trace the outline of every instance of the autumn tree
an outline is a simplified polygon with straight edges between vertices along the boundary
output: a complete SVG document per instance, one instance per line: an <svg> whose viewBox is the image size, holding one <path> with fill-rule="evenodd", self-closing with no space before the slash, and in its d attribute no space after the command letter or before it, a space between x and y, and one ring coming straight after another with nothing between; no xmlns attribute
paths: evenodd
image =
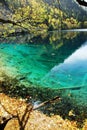
<svg viewBox="0 0 87 130"><path fill-rule="evenodd" d="M6 36L8 34L24 32L26 33L27 32L29 33L34 31L37 30L58 30L71 28L73 27L77 28L82 24L77 24L79 23L78 20L71 16L69 18L66 12L64 12L61 6L61 1L59 0L52 0L52 4L50 5L45 2L42 1L44 0L36 0L28 1L30 0L25 0L19 1L21 0L14 0L11 4L11 0L0 0L1 6L6 8L5 13L7 10L8 9L12 11L10 16L9 18L9 14L6 14L6 17L1 17L2 15L0 17L0 30L1 28L0 35L4 34L2 35ZM77 0L78 3L86 6L87 2L81 0ZM4 32L2 31L5 30Z"/></svg>

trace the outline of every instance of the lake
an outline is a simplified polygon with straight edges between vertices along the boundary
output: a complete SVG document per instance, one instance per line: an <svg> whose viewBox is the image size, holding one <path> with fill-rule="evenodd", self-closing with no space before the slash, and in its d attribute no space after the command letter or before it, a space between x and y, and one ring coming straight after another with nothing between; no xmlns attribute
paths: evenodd
<svg viewBox="0 0 87 130"><path fill-rule="evenodd" d="M34 37L29 35L21 36L15 36L17 37L12 36L7 38L4 38L0 39L0 81L5 81L4 85L0 89L1 91L5 91L8 93L15 95L26 95L26 96L30 94L36 100L43 101L52 97L57 96L64 97L65 99L63 100L70 99L73 105L73 101L74 103L73 107L74 106L83 106L87 109L87 31L85 30L76 30L72 31L66 30L68 31L63 31L59 32L57 31L39 35Z"/></svg>

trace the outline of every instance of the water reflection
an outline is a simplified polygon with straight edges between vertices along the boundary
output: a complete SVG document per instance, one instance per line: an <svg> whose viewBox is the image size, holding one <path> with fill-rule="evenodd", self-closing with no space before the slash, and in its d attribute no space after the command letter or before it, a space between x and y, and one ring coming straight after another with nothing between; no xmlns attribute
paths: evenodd
<svg viewBox="0 0 87 130"><path fill-rule="evenodd" d="M36 37L25 35L26 36L9 37L6 39L1 39L0 50L0 55L1 55L0 59L0 63L1 73L6 73L7 75L21 77L22 75L26 77L26 79L24 79L28 82L29 81L33 83L38 83L42 82L42 80L50 71L54 66L64 62L65 59L74 52L77 48L81 46L85 40L86 38L84 33L84 35L78 32L52 32L47 35L47 34L40 35Z"/></svg>
<svg viewBox="0 0 87 130"><path fill-rule="evenodd" d="M0 50L0 78L2 78L3 74L3 73L7 75L12 78L12 77L16 77L19 81L22 84L27 87L28 87L30 83L37 86L38 85L42 87L50 87L51 89L55 88L59 89L64 88L72 88L68 90L74 90L72 93L76 93L78 92L74 89L81 89L80 94L81 92L81 97L84 98L84 93L86 89L87 88L82 86L86 86L87 76L87 57L86 53L87 47L86 42L87 38L86 35L87 33L79 32L52 32L47 35L48 34L44 34L32 37L27 35L23 36L15 37L9 37L6 39L1 39ZM85 95L85 99L87 99L86 97Z"/></svg>
<svg viewBox="0 0 87 130"><path fill-rule="evenodd" d="M87 105L87 41L85 42L81 45L81 47L76 50L69 56L67 57L69 58L64 59L64 62L62 63L60 63L54 66L45 76L41 81L42 85L50 87L53 89L64 90L64 89L69 92L67 93L73 94L77 101L80 105L84 104L84 106Z"/></svg>
<svg viewBox="0 0 87 130"><path fill-rule="evenodd" d="M66 59L64 63L69 63L67 64L72 63L70 64L83 61L84 63L84 60L87 60L87 42L85 43L78 49L68 58Z"/></svg>
<svg viewBox="0 0 87 130"><path fill-rule="evenodd" d="M70 87L68 88L73 87L71 88L75 87L87 85L87 42L84 43L84 44L66 59L65 58L64 62L58 65L57 65L51 69L51 70L42 80L43 83L44 81L46 87L47 85L50 86L49 84L53 85L51 86L55 88L56 88L60 87L59 88L63 87L61 88L66 87L64 88Z"/></svg>

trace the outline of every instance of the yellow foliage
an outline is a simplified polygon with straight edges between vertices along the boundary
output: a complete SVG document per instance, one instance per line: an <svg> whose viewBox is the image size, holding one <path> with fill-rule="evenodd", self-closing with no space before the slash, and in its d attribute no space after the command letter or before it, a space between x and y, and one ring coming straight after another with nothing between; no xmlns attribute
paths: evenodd
<svg viewBox="0 0 87 130"><path fill-rule="evenodd" d="M67 14L66 14L59 9L53 6L49 6L49 5L43 2L43 0L30 0L28 6L21 6L21 7L16 9L14 14L12 16L12 20L15 22L19 22L18 25L20 25L21 31L23 26L25 28L26 28L32 31L32 30L36 29L40 30L38 29L54 30L54 29L58 30L56 29L61 29L61 25L63 28L63 29L67 29L76 28L82 25L81 24L80 22L79 22L75 19L73 17L69 18L67 16ZM19 26L10 24L8 26L7 23L5 27L3 24L4 31L5 29L5 31L4 35L8 29L9 30L11 31L9 33L11 33L15 31ZM87 27L87 21L85 21L83 25ZM13 29L11 30L9 29L13 26ZM15 3L16 1L17 0L12 1ZM25 2L22 0L22 4ZM19 1L18 4L21 4ZM63 17L64 15L64 19Z"/></svg>

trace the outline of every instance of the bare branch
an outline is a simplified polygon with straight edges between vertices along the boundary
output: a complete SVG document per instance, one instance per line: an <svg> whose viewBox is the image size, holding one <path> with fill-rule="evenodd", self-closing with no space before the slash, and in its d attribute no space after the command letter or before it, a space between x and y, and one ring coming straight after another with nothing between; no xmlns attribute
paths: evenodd
<svg viewBox="0 0 87 130"><path fill-rule="evenodd" d="M29 29L22 26L20 21L18 22L13 21L9 20L7 20L0 18L0 22L5 24L8 23L19 26L24 29L28 31L29 33L30 30Z"/></svg>
<svg viewBox="0 0 87 130"><path fill-rule="evenodd" d="M87 6L87 2L84 0L76 0L79 4L83 6Z"/></svg>

